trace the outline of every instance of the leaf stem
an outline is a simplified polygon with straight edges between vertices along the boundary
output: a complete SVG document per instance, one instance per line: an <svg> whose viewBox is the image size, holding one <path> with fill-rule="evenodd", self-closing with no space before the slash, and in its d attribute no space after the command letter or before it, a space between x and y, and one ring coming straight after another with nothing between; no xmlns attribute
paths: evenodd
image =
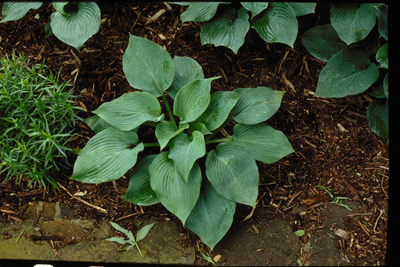
<svg viewBox="0 0 400 267"><path fill-rule="evenodd" d="M207 144L215 143L224 142L230 141L232 140L232 136L229 137L217 139L208 140L204 143Z"/></svg>
<svg viewBox="0 0 400 267"><path fill-rule="evenodd" d="M167 110L169 117L170 121L172 121L177 128L177 126L175 122L173 114L167 99L165 95L163 93L162 97L165 104L165 106Z"/></svg>

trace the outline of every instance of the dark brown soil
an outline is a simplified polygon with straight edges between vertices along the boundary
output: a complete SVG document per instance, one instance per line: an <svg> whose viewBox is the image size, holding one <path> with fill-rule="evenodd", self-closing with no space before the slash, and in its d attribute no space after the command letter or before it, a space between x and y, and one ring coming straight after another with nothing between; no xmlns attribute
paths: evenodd
<svg viewBox="0 0 400 267"><path fill-rule="evenodd" d="M363 215L346 218L345 229L351 235L351 239L338 239L337 245L347 255L350 265L384 265L387 242L389 173L389 141L378 137L368 128L365 115L367 106L373 100L366 94L336 99L322 99L313 97L320 71L325 65L307 53L299 40L294 44L294 50L283 44L267 44L260 39L246 42L236 55L224 47L202 46L199 37L200 24L190 22L182 25L180 14L184 9L176 5L169 6L163 3L99 2L103 20L100 31L84 44L80 52L53 37L45 38L44 27L53 11L51 4L46 2L39 10L31 10L22 20L0 24L0 57L10 53L14 50L27 56L32 64L44 61L55 72L61 71L61 78L75 84L75 94L82 96L76 103L88 111L79 113L84 118L92 116L91 112L104 103L132 90L125 78L122 69L122 59L130 34L144 37L161 45L173 56L187 56L196 60L203 68L205 77L223 77L213 82L212 91L232 90L241 87L270 86L274 89L286 91L279 111L267 123L286 134L296 152L271 165L259 164L260 182L258 206L271 206L289 220L294 231L304 229L307 233L300 239L307 242L310 233L317 233L322 222L323 203L333 201L321 186L332 189L332 195L348 198L361 203ZM173 215L160 205L141 207L129 203L120 198L127 191L128 181L125 177L118 180L115 188L111 182L97 185L85 184L68 179L72 173L72 167L58 177L58 181L67 190L45 192L44 190L26 188L26 184L16 185L14 181L0 184L0 214L4 221L18 220L24 204L38 200L50 202L59 201L80 211L76 217L99 219L105 216L116 221L125 228L133 225L134 221L150 217L159 220L173 220L187 237L187 243L196 245L200 265L208 264L200 257L200 251L209 251L198 238L183 227ZM329 21L329 8L325 5L318 4L316 14L299 17L299 35L311 27ZM70 143L73 148L82 148L93 134L84 123L78 121L76 129L77 137ZM107 210L107 215L71 197L66 191L72 193L85 192L84 200ZM155 21L148 19L161 9L167 10ZM308 254L304 252L299 256L302 262L306 262ZM306 213L295 213L295 208L305 207ZM39 19L33 18L37 13L41 15ZM71 155L71 164L76 159Z"/></svg>

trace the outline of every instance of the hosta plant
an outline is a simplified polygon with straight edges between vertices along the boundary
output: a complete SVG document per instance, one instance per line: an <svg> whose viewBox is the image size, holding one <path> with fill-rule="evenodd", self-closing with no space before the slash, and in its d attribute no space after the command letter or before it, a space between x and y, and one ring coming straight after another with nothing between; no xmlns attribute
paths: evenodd
<svg viewBox="0 0 400 267"><path fill-rule="evenodd" d="M313 56L327 63L320 74L316 91L316 97L342 97L366 92L375 97L367 109L367 118L369 127L379 136L388 138L388 100L389 96L388 85L388 44L387 15L387 5L371 3L336 3L331 5L331 23L314 27L304 33L301 37L304 46Z"/></svg>
<svg viewBox="0 0 400 267"><path fill-rule="evenodd" d="M71 90L67 90L70 84L59 82L59 75L54 75L44 63L30 66L29 61L23 55L17 56L13 53L11 57L6 56L0 59L0 176L7 180L14 178L18 184L22 179L29 180L28 185L47 187L49 183L56 188L55 178L69 167L67 153L72 150L68 145L68 141L73 135L75 120L81 119L77 116L77 111L81 109L74 105L74 97Z"/></svg>
<svg viewBox="0 0 400 267"><path fill-rule="evenodd" d="M47 36L53 34L61 41L79 50L83 44L99 30L101 22L101 14L98 5L94 2L53 2L52 5L55 11L51 16L50 20L46 26ZM12 21L20 19L31 9L36 9L40 8L43 2L4 2L2 12L2 23L8 21Z"/></svg>
<svg viewBox="0 0 400 267"><path fill-rule="evenodd" d="M273 43L277 42L287 44L292 48L297 37L298 27L297 17L314 12L316 3L268 2L242 2L238 3L224 2L171 2L175 4L187 5L187 8L181 15L182 22L190 21L201 22L200 37L202 45L211 44L218 46L225 46L229 48L236 54L245 41L245 38L251 27L254 28L262 39L269 43Z"/></svg>
<svg viewBox="0 0 400 267"><path fill-rule="evenodd" d="M284 92L265 87L251 88L239 88L233 91L218 91L211 94L211 84L217 77L205 78L200 65L192 58L176 56L172 59L168 52L154 42L131 35L128 46L123 57L123 70L130 85L137 90L123 95L113 101L104 103L94 111L95 115L87 120L88 124L96 133L81 151L75 163L72 179L88 183L102 183L116 180L133 167L129 187L123 198L137 205L151 205L160 203L181 220L184 225L198 235L204 243L213 248L230 228L237 203L254 206L258 195L259 174L256 162L272 163L293 152L292 147L284 134L263 123L279 109ZM220 134L222 129L232 134L224 136Z"/></svg>

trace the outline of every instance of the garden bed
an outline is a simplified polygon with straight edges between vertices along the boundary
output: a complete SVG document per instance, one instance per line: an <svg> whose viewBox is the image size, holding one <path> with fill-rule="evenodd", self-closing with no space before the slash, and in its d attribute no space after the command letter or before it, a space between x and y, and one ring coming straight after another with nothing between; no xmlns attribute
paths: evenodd
<svg viewBox="0 0 400 267"><path fill-rule="evenodd" d="M84 118L92 116L91 112L102 104L133 90L124 76L122 68L122 59L130 34L143 37L162 45L172 56L187 56L196 60L202 67L206 78L218 76L223 77L213 82L212 91L231 91L237 88L247 87L270 86L275 90L286 91L280 109L267 123L287 136L295 151L274 164L269 165L258 163L260 174L259 194L257 207L270 206L285 217L294 231L306 230L300 240L305 243L322 229L325 205L335 199L330 196L347 198L359 203L361 212L356 216L345 217L344 231L348 234L348 238L336 237L336 244L348 260L348 265L373 264L384 264L387 245L388 204L389 182L389 145L386 139L378 137L369 129L366 119L366 108L372 100L366 93L337 99L326 99L313 97L319 74L324 64L308 54L298 38L293 49L283 44L267 44L261 39L245 43L236 55L224 47L202 46L199 37L200 24L191 22L181 24L180 15L183 9L179 6L160 3L101 3L102 23L99 32L86 42L80 52L53 37L45 38L44 28L52 12L51 4L47 3L37 10L32 10L21 20L0 24L0 55L11 54L14 49L17 54L22 53L34 64L44 61L55 74L61 69L61 79L75 84L74 94L80 96L76 104L85 109L78 114ZM119 179L116 184L108 183L93 185L68 179L72 174L72 167L55 178L65 189L47 191L36 188L26 188L28 180L16 186L14 179L0 186L0 209L3 221L17 220L22 213L22 206L31 201L60 202L72 207L78 219L95 219L99 221L104 217L116 221L126 229L133 228L135 221L149 219L158 221L173 220L184 235L186 244L195 246L199 265L208 264L200 257L200 252L213 254L195 235L183 227L179 220L161 205L141 207L129 203L120 198L127 190L129 179ZM326 5L317 5L316 14L307 15L299 18L299 35L309 28L329 21L329 10ZM81 149L94 134L83 122L76 122L76 137L69 143L73 149ZM82 196L91 206L85 204L70 196L81 191ZM298 258L302 262L307 262L308 253L302 250ZM234 225L252 210L237 214ZM149 19L161 10L166 11L154 21ZM95 209L93 205L105 209L107 214ZM70 163L74 162L76 156L70 154ZM33 18L40 13L40 19Z"/></svg>

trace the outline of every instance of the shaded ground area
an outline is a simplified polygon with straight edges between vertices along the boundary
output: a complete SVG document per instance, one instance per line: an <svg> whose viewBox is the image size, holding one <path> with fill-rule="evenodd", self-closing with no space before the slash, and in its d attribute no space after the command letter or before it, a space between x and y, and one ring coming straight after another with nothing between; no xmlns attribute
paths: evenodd
<svg viewBox="0 0 400 267"><path fill-rule="evenodd" d="M212 91L232 90L241 87L270 86L274 89L286 91L281 108L267 123L286 134L296 152L271 165L259 164L260 180L258 203L254 214L248 221L262 229L267 227L265 216L259 215L258 210L268 207L287 221L292 231L305 230L295 264L306 263L317 266L325 257L324 253L314 254L309 249L319 242L317 236L334 235L330 240L340 251L340 265L381 265L385 263L387 239L389 174L389 146L387 141L374 135L367 125L365 114L371 98L366 94L336 99L322 99L313 97L320 71L324 64L311 57L302 46L300 41L296 41L293 49L281 44L267 44L260 39L245 44L236 55L223 47L201 46L199 36L199 23L181 23L180 16L182 9L172 4L172 9L162 3L100 2L100 7L103 19L100 31L85 43L80 53L53 37L45 38L44 27L53 11L50 3L46 3L38 11L31 11L22 20L0 24L0 55L11 54L12 50L24 54L33 63L45 61L55 73L61 69L61 78L75 84L75 94L82 96L77 103L88 111L80 114L84 118L92 116L92 111L102 104L132 90L122 73L122 57L128 41L129 33L147 38L165 47L172 56L188 56L195 59L203 68L205 77L224 77L213 82ZM46 192L40 189L26 188L27 180L18 186L12 181L0 184L0 221L4 224L23 223L24 207L30 202L61 202L72 209L77 220L93 220L94 227L99 227L105 219L115 221L126 229L136 229L135 222L142 221L170 222L175 224L182 237L181 246L195 248L197 266L211 264L204 260L201 253L215 257L220 246L222 251L225 238L212 252L192 233L185 229L175 217L160 205L140 208L119 198L127 191L129 175L117 181L116 186L110 183L95 185L84 184L67 179L72 173L72 167L57 177L59 182L66 190ZM357 202L357 215L345 216L342 224L326 223L331 207L345 208L329 202L351 200ZM299 18L299 35L310 27L329 21L329 9L327 4L317 4L317 13ZM83 123L78 123L76 129L77 137L70 143L73 148L82 148L93 134ZM238 213L230 232L245 227L240 222L252 212L245 208L243 213ZM155 21L148 19L164 8L164 13ZM70 196L77 193L92 207ZM100 211L92 206L102 207L106 213ZM265 257L265 265L273 261ZM33 19L36 13L40 14L40 19ZM71 154L70 163L76 158ZM0 237L5 238L3 228Z"/></svg>

